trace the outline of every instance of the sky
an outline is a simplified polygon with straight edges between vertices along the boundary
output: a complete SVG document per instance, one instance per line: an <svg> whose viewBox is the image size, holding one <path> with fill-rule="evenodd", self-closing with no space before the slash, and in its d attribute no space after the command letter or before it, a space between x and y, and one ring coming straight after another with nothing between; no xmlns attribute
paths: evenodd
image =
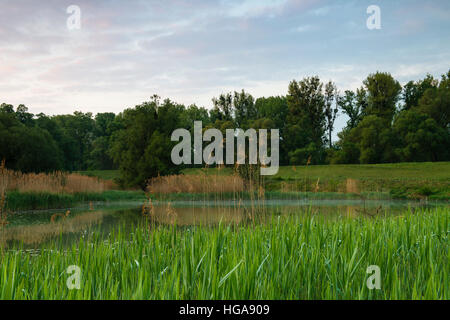
<svg viewBox="0 0 450 320"><path fill-rule="evenodd" d="M356 89L369 74L377 71L390 72L401 84L423 78L428 72L438 78L450 69L450 1L446 0L332 0L131 0L0 0L0 103L25 104L31 113L64 114L76 112L119 112L149 100L153 94L187 105L194 104L208 108L212 106L211 99L225 92L244 89L255 97L285 95L290 81L317 75L324 81L334 80L340 91ZM380 7L380 29L368 29L366 21L372 15L366 11L371 4ZM66 12L72 4L80 9L80 28L73 28L74 11ZM337 128L345 126L345 117L339 116Z"/></svg>

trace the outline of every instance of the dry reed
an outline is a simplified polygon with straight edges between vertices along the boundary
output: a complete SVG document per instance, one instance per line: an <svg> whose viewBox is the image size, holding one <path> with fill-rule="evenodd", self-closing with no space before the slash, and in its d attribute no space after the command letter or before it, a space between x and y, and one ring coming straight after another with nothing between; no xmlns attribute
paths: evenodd
<svg viewBox="0 0 450 320"><path fill-rule="evenodd" d="M3 190L9 191L28 192L68 193L78 193L82 192L91 193L98 193L114 188L112 181L104 181L94 177L90 177L77 174L72 174L61 172L47 173L30 173L26 174L21 172L5 169L0 170L0 193Z"/></svg>
<svg viewBox="0 0 450 320"><path fill-rule="evenodd" d="M63 219L64 221L70 214L70 210L67 210L65 214L58 214L60 213L54 214L52 215L50 221L51 223L55 223L57 218L59 217Z"/></svg>
<svg viewBox="0 0 450 320"><path fill-rule="evenodd" d="M349 178L347 178L346 183L346 192L349 193L359 193L358 182L357 180Z"/></svg>
<svg viewBox="0 0 450 320"><path fill-rule="evenodd" d="M146 189L151 193L157 194L180 193L213 193L240 192L244 191L244 184L243 179L236 175L229 176L213 175L173 175L169 176L161 176L151 179Z"/></svg>
<svg viewBox="0 0 450 320"><path fill-rule="evenodd" d="M8 184L8 179L6 173L5 175L6 170L5 165L5 160L2 160L0 167L0 228L8 224L7 217L7 213L5 208L6 204L6 191Z"/></svg>

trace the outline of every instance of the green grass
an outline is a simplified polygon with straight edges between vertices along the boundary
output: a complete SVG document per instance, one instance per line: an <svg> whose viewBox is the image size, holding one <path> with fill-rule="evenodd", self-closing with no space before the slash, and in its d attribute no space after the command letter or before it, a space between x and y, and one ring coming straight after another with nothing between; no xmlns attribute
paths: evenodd
<svg viewBox="0 0 450 320"><path fill-rule="evenodd" d="M181 228L174 226L151 225L150 228L138 226L132 235L123 234L120 230L105 240L95 235L89 240L84 238L71 248L62 250L55 242L35 256L25 251L4 250L0 267L0 299L445 299L449 298L448 263L449 211L447 207L414 213L405 212L402 217L385 217L358 219L339 218L331 220L309 214L284 217L273 215L269 223L234 226L199 227ZM69 276L66 271L71 264L81 267L81 290L69 290L65 284ZM369 290L366 285L368 275L365 270L371 265L378 265L381 271L381 290Z"/></svg>
<svg viewBox="0 0 450 320"><path fill-rule="evenodd" d="M50 209L67 208L83 203L91 201L102 201L106 202L113 201L133 201L131 200L142 201L146 200L144 192L138 191L127 191L111 190L100 193L85 193L65 194L43 193L31 193L8 192L6 196L6 209L13 211L24 210Z"/></svg>
<svg viewBox="0 0 450 320"><path fill-rule="evenodd" d="M302 192L312 192L319 181L319 192L337 193L345 192L347 179L357 180L358 187L361 192L374 193L388 193L390 198L403 199L418 199L426 197L433 200L450 200L450 162L437 162L433 163L406 163L362 165L330 165L304 166L281 166L277 175L265 177L265 191L279 191L285 188ZM182 172L186 174L199 174L203 173L224 175L234 173L231 168L220 169L211 168L207 169L187 169Z"/></svg>
<svg viewBox="0 0 450 320"><path fill-rule="evenodd" d="M446 181L450 180L450 162L428 162L424 163L407 163L385 164L359 165L323 165L295 166L295 172L292 166L281 166L277 175L272 178L277 179L281 179L285 180L292 179L300 180L305 178L305 175L312 179L335 179L337 180L349 178L360 180L378 179L383 178L390 180L394 180L399 179L415 181L425 180L438 181ZM94 170L92 171L80 171L76 173L84 175L97 177L108 180L112 180L119 177L119 170ZM224 168L220 170L212 168L194 168L182 170L184 174L199 174L205 172L209 172L222 175L228 175L233 173L233 168Z"/></svg>
<svg viewBox="0 0 450 320"><path fill-rule="evenodd" d="M356 180L361 192L371 194L380 193L379 197L399 199L418 199L426 197L432 200L450 200L450 162L435 162L433 163L406 163L362 165L327 165L295 166L295 170L290 166L281 166L277 175L265 177L265 190L271 192L278 192L287 186L291 190L308 193L313 192L318 180L320 185L319 193L326 193L328 198L340 198L340 196L331 194L345 192L347 178ZM233 168L223 168L219 170L215 168L193 168L183 170L183 174L209 174L228 175L233 174ZM78 172L82 174L113 180L119 177L119 171L111 170L104 171L90 171Z"/></svg>
<svg viewBox="0 0 450 320"><path fill-rule="evenodd" d="M385 164L359 165L334 165L304 166L296 167L296 171L292 171L292 167L281 167L277 176L301 179L307 174L312 178L332 178L336 179L349 178L360 180L384 178L389 179L422 180L450 180L450 162L429 162L427 163L407 163Z"/></svg>
<svg viewBox="0 0 450 320"><path fill-rule="evenodd" d="M295 172L292 166L281 166L277 174L273 178L292 179L304 179L305 175L309 176L312 180L318 178L339 179L350 178L359 180L376 179L383 177L387 179L428 180L450 180L450 162L427 162L425 163L407 163L385 164L357 165L321 165L299 166L295 166ZM212 168L206 169L202 168L200 169L186 169L182 172L186 174L198 174L206 170L211 171L211 170L219 172L219 174L232 174L233 168L226 168L219 170Z"/></svg>

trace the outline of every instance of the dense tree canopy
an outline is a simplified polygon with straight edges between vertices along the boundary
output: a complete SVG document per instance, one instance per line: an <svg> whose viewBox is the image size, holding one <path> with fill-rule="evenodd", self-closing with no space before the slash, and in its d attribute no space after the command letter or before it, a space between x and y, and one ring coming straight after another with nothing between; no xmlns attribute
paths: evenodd
<svg viewBox="0 0 450 320"><path fill-rule="evenodd" d="M136 186L145 187L148 179L160 175L164 175L178 172L180 168L172 163L170 158L171 150L175 144L171 140L171 135L173 131L180 127L182 117L181 116L185 109L184 107L173 103L169 100L165 100L161 105L158 100L154 99L153 101L141 104L132 109L127 109L122 113L117 116L118 130L113 134L110 154L120 170L123 184L130 186Z"/></svg>
<svg viewBox="0 0 450 320"><path fill-rule="evenodd" d="M30 119L26 116L26 120L24 124L21 117L27 111L23 106L19 109L19 114L14 112L12 106L2 104L0 115L0 158L6 160L9 168L20 170L24 172L43 171L49 171L62 169L62 154L55 141L49 132L36 126L27 127L25 123L28 123Z"/></svg>
<svg viewBox="0 0 450 320"><path fill-rule="evenodd" d="M389 122L391 122L396 112L396 105L399 100L401 91L401 85L388 73L383 73L377 72L377 73L369 75L363 83L368 94L367 99L367 106L365 109L365 115L374 115Z"/></svg>
<svg viewBox="0 0 450 320"><path fill-rule="evenodd" d="M285 140L286 148L289 152L289 160L291 164L305 164L310 157L317 163L323 161L324 152L324 147L326 139L326 117L325 113L326 103L323 88L323 84L318 77L306 78L300 81L292 81L289 85L287 98L288 108L286 135L289 138Z"/></svg>
<svg viewBox="0 0 450 320"><path fill-rule="evenodd" d="M429 75L423 79L406 83L403 88L389 73L377 72L368 76L357 91L346 90L342 94L331 80L324 84L317 76L291 81L286 96L255 98L245 91L224 93L217 98L213 98L211 110L193 105L188 107L166 100L161 103L159 97L155 95L149 101L128 109L117 115L113 113L100 113L94 116L90 113L75 112L71 115L48 116L44 114L32 115L24 105L14 106L4 103L0 105L0 160L5 159L8 168L29 172L45 172L57 170L120 169L122 184L129 186L144 186L151 177L179 172L182 167L173 165L170 158L171 150L175 143L169 139L176 128L187 128L192 134L194 121L202 121L204 129L214 127L224 132L228 128L280 129L280 164L361 163L372 163L406 161L450 161L450 70L438 80ZM333 143L331 139L338 111L348 117L347 126L338 134L339 140Z"/></svg>
<svg viewBox="0 0 450 320"><path fill-rule="evenodd" d="M403 101L400 100L401 86L387 73L377 73L368 77L364 82L367 93L367 103L363 108L357 101L356 94L350 91L346 91L339 104L350 119L337 144L337 150L331 160L332 163L370 163L408 161L448 161L450 157L448 150L450 150L450 126L449 122L450 104L450 91L449 72L439 82L429 75L423 80L408 82L403 89Z"/></svg>

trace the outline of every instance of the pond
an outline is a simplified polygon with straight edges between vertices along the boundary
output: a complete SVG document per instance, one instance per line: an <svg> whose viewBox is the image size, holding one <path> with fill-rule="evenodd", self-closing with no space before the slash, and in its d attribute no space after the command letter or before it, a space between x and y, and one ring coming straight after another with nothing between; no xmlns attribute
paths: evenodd
<svg viewBox="0 0 450 320"><path fill-rule="evenodd" d="M56 238L63 246L68 246L94 234L104 237L116 232L119 227L122 232L132 233L136 225L151 221L157 224L169 225L174 223L181 227L196 225L215 225L220 222L238 224L264 220L274 215L297 214L319 214L333 219L340 216L351 217L371 217L379 215L399 215L407 209L416 210L420 208L430 208L449 205L445 202L428 202L389 200L278 200L253 201L247 200L231 201L187 201L155 202L144 207L140 202L94 203L69 209L16 212L8 217L8 225L0 230L0 246L9 248L21 246L25 249L38 249Z"/></svg>

